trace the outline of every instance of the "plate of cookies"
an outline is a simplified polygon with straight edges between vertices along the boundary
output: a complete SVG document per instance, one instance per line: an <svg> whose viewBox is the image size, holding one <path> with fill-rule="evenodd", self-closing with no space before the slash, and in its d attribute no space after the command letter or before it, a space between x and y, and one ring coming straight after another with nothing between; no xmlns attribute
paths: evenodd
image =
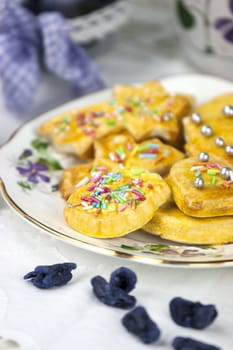
<svg viewBox="0 0 233 350"><path fill-rule="evenodd" d="M211 76L193 74L178 76L132 85L117 85L110 89L86 96L71 102L34 119L22 126L0 150L0 188L5 201L22 217L45 232L79 247L102 254L124 258L152 265L195 267L233 266L233 83Z"/></svg>

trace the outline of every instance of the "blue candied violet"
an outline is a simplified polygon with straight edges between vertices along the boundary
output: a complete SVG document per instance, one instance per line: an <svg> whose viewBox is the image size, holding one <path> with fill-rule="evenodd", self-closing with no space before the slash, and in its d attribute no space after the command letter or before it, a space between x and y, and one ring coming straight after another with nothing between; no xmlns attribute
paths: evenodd
<svg viewBox="0 0 233 350"><path fill-rule="evenodd" d="M128 293L132 291L135 287L137 281L137 277L134 271L126 267L121 267L112 272L112 273L110 277L110 282L109 282L111 286L120 288Z"/></svg>
<svg viewBox="0 0 233 350"><path fill-rule="evenodd" d="M180 297L176 297L171 300L170 305L170 312L171 316L175 323L181 326L186 327L197 329L203 329L207 327L214 321L218 314L216 309L214 305L204 305L199 302L194 302L184 299Z"/></svg>
<svg viewBox="0 0 233 350"><path fill-rule="evenodd" d="M49 177L42 172L48 171L48 166L39 162L34 163L30 161L28 161L26 167L19 166L17 167L16 168L21 175L26 176L28 181L35 184L39 182L39 180L41 180L45 182L50 182L50 177Z"/></svg>
<svg viewBox="0 0 233 350"><path fill-rule="evenodd" d="M93 292L97 298L99 300L106 305L124 309L128 309L132 308L135 304L137 299L133 296L127 295L129 294L120 288L116 287L115 287L109 284L103 277L99 276L96 276L90 280L93 288Z"/></svg>
<svg viewBox="0 0 233 350"><path fill-rule="evenodd" d="M177 337L173 339L172 345L175 350L222 350L219 347L201 342L193 339L191 338Z"/></svg>
<svg viewBox="0 0 233 350"><path fill-rule="evenodd" d="M152 320L151 319L148 314L144 307L140 306L139 306L134 309L126 314L122 319L122 323L127 330L131 333L139 337L142 342L146 344L150 344L157 341L159 339L161 332L156 323Z"/></svg>
<svg viewBox="0 0 233 350"><path fill-rule="evenodd" d="M73 277L71 271L75 269L76 269L77 265L74 263L61 263L59 264L39 266L38 266L33 270L35 271L30 272L24 276L24 279L30 279L31 283L35 286L42 289L48 289L53 287L62 286L68 283L72 278Z"/></svg>

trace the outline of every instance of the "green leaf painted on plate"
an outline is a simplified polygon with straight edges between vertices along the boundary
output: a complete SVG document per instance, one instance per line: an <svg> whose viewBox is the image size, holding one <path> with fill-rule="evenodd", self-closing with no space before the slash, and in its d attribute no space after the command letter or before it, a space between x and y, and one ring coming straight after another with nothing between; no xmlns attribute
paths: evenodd
<svg viewBox="0 0 233 350"><path fill-rule="evenodd" d="M188 8L187 7L182 0L177 0L176 3L176 10L178 18L182 27L187 30L193 28L195 25L195 18Z"/></svg>
<svg viewBox="0 0 233 350"><path fill-rule="evenodd" d="M135 251L143 250L143 247L136 246L132 246L123 244L122 243L121 248L129 250L137 250Z"/></svg>
<svg viewBox="0 0 233 350"><path fill-rule="evenodd" d="M169 245L159 244L146 244L145 247L145 249L148 249L152 251L162 251L164 249L169 249L170 247Z"/></svg>
<svg viewBox="0 0 233 350"><path fill-rule="evenodd" d="M207 46L206 47L204 50L205 53L210 55L214 54L214 49L210 46L209 45Z"/></svg>
<svg viewBox="0 0 233 350"><path fill-rule="evenodd" d="M49 145L48 143L42 140L38 139L34 139L31 143L32 147L38 151L38 152L42 153L46 151Z"/></svg>
<svg viewBox="0 0 233 350"><path fill-rule="evenodd" d="M22 187L22 188L31 190L32 188L30 184L28 182L24 181L18 181L17 184Z"/></svg>
<svg viewBox="0 0 233 350"><path fill-rule="evenodd" d="M50 157L46 158L39 158L38 162L40 163L48 166L50 170L62 170L63 168L59 161L54 158Z"/></svg>

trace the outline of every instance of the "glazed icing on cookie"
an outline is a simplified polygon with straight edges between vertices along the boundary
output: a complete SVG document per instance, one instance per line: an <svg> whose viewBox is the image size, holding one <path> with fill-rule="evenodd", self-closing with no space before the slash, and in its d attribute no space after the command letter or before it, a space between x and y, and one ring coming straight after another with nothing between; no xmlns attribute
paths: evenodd
<svg viewBox="0 0 233 350"><path fill-rule="evenodd" d="M88 176L82 179L76 187L80 189L79 201L75 203L68 202L68 207L71 208L78 207L82 210L86 211L87 210L93 212L98 215L98 214L106 212L122 212L128 208L135 209L140 203L146 199L147 192L153 189L153 185L150 183L145 183L143 179L139 176L145 171L142 169L136 169L131 171L131 173L127 173L119 171L109 171L106 166L94 166Z"/></svg>

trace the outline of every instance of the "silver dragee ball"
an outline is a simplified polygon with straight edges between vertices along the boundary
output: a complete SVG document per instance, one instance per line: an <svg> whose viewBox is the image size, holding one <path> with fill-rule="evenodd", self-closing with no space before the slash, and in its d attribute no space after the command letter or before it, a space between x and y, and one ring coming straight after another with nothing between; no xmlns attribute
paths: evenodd
<svg viewBox="0 0 233 350"><path fill-rule="evenodd" d="M202 177L197 177L194 181L194 185L196 189L202 189L204 186L204 181Z"/></svg>
<svg viewBox="0 0 233 350"><path fill-rule="evenodd" d="M215 140L215 144L219 147L223 147L225 144L224 139L220 137L217 137Z"/></svg>
<svg viewBox="0 0 233 350"><path fill-rule="evenodd" d="M201 122L201 117L199 113L193 113L191 116L191 118L192 122L196 124L200 124Z"/></svg>
<svg viewBox="0 0 233 350"><path fill-rule="evenodd" d="M208 162L209 160L209 154L206 152L200 152L198 157L199 161L204 162Z"/></svg>
<svg viewBox="0 0 233 350"><path fill-rule="evenodd" d="M208 137L213 135L213 128L212 130L211 126L207 125L203 125L201 128L201 134Z"/></svg>
<svg viewBox="0 0 233 350"><path fill-rule="evenodd" d="M220 176L224 179L226 180L230 178L230 172L232 171L231 168L227 167L222 167L224 168L221 168L220 172Z"/></svg>
<svg viewBox="0 0 233 350"><path fill-rule="evenodd" d="M226 153L231 156L233 156L233 146L229 145L228 144L225 148Z"/></svg>
<svg viewBox="0 0 233 350"><path fill-rule="evenodd" d="M225 105L223 109L223 112L225 116L229 117L233 117L233 105Z"/></svg>

